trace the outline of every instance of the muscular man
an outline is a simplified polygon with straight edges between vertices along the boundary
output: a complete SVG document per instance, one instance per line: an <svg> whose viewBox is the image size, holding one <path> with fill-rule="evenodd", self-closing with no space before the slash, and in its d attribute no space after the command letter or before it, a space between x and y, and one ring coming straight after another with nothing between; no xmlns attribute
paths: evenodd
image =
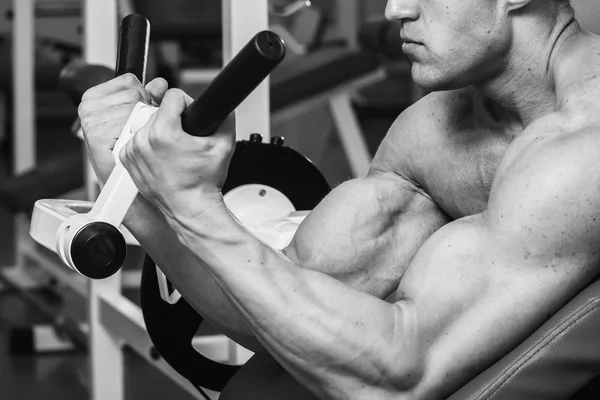
<svg viewBox="0 0 600 400"><path fill-rule="evenodd" d="M224 391L224 399L315 397L323 399L444 399L517 345L595 277L600 259L600 39L581 29L567 0L388 0L386 17L402 24L403 49L413 62L412 75L417 84L433 92L400 115L381 145L366 176L340 185L303 221L290 245L281 251L267 247L236 222L225 206L220 193L235 137L227 127L211 138L193 138L181 130L180 115L190 99L179 90L167 90L163 80L155 80L145 88L128 75L87 91L79 108L89 152L100 181L105 181L111 169L111 148L134 104L139 100L161 105L158 112L120 154L141 192L125 223L186 298L203 316L231 337L258 353ZM269 354L282 368L268 363Z"/></svg>

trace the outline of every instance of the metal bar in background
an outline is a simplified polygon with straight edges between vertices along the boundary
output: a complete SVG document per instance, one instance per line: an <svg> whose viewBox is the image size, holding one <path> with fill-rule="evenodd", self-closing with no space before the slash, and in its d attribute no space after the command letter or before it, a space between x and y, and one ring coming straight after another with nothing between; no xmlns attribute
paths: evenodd
<svg viewBox="0 0 600 400"><path fill-rule="evenodd" d="M12 174L23 174L36 166L36 124L35 61L35 35L34 10L34 0L13 0L12 6L15 11L15 16L12 27L12 48L13 116L13 131L9 133L13 139L13 157ZM18 214L13 217L14 231L14 238L15 262L14 267L6 269L1 272L11 276L24 291L35 287L39 285L30 275L25 263L22 247L21 238L28 236L28 217L24 214Z"/></svg>
<svg viewBox="0 0 600 400"><path fill-rule="evenodd" d="M337 130L341 143L343 147L353 174L357 178L366 176L371 160L371 156L359 122L352 107L352 102L350 94L342 92L337 95L332 97L329 101L330 108Z"/></svg>
<svg viewBox="0 0 600 400"><path fill-rule="evenodd" d="M141 309L135 304L120 294L110 293L100 295L99 300L99 322L109 330L114 341L123 343L131 348L184 389L193 397L197 399L203 399L200 393L193 385L174 370L160 357L154 355L153 351L154 347L147 333ZM211 398L217 399L218 394L214 392L206 390ZM223 338L219 338L220 342L225 342ZM113 400L112 396L105 399Z"/></svg>
<svg viewBox="0 0 600 400"><path fill-rule="evenodd" d="M110 294L121 295L121 273L117 273L107 280L92 280L88 282L89 294L88 303L90 368L90 400L124 400L125 396L124 387L124 357L120 343L114 340L109 329L103 325L101 319L100 296ZM83 38L84 58L87 63L104 65L114 69L117 56L118 34L118 19L117 0L85 0L83 20L84 33ZM88 194L88 199L93 200L97 197L98 188L95 175L88 160L86 174L86 186Z"/></svg>
<svg viewBox="0 0 600 400"><path fill-rule="evenodd" d="M269 29L268 13L269 7L268 0L222 0L223 37L223 59L224 65L229 62L238 51L258 32ZM252 133L260 133L267 141L270 137L270 106L269 77L235 110L237 140L247 140Z"/></svg>
<svg viewBox="0 0 600 400"><path fill-rule="evenodd" d="M115 69L117 55L119 14L118 7L121 0L85 0L84 5L83 25L84 29L83 40L84 58L86 63L102 65ZM85 180L86 188L88 194L87 199L93 201L99 193L99 189L94 171L89 162L86 162ZM85 152L83 156L87 159Z"/></svg>
<svg viewBox="0 0 600 400"><path fill-rule="evenodd" d="M80 17L82 14L82 7L79 1L64 1L62 2L45 2L34 5L33 14L34 18L55 18L76 17ZM14 20L17 6L15 9L8 10L5 15L7 20Z"/></svg>
<svg viewBox="0 0 600 400"><path fill-rule="evenodd" d="M337 16L336 21L337 30L341 38L344 39L350 48L358 48L358 34L360 27L361 19L360 0L337 0L336 5L336 12Z"/></svg>
<svg viewBox="0 0 600 400"><path fill-rule="evenodd" d="M15 17L13 23L13 69L13 83L14 87L13 94L14 109L13 138L13 173L17 174L27 171L35 166L36 158L36 145L35 134L36 130L35 105L35 79L34 75L35 55L35 46L34 0L13 0L13 8L15 12Z"/></svg>

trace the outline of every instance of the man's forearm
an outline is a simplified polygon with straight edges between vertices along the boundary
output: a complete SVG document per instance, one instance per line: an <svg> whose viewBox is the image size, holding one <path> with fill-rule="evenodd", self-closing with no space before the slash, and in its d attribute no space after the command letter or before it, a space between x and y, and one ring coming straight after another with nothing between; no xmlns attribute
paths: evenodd
<svg viewBox="0 0 600 400"><path fill-rule="evenodd" d="M398 340L404 329L404 316L401 308L351 287L323 273L301 268L279 252L262 243L236 221L224 205L216 206L212 205L210 209L198 211L199 216L187 219L180 217L169 219L169 223L177 233L182 243L202 261L251 327L259 340L281 364L299 380L318 395L326 397L340 395L340 391L357 393L366 390L394 390L389 382L402 386L406 363L396 357ZM405 362L411 355L401 352ZM189 274L183 271L173 271L174 274Z"/></svg>
<svg viewBox="0 0 600 400"><path fill-rule="evenodd" d="M215 281L212 275L207 271L202 263L191 251L181 244L176 235L158 211L142 197L138 195L124 222L126 226L132 233L155 262L168 277L188 302L208 321L225 334L251 350L258 351L260 348L247 324Z"/></svg>

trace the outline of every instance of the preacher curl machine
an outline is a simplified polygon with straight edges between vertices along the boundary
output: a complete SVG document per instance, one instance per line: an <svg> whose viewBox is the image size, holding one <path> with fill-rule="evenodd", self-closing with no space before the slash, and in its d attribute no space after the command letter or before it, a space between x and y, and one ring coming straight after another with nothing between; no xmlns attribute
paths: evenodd
<svg viewBox="0 0 600 400"><path fill-rule="evenodd" d="M241 223L267 244L282 249L291 239L298 226L308 213L330 190L328 183L316 167L305 157L285 145L282 137L273 137L269 143L263 143L261 134L255 133L246 141L238 141L230 165L223 191L225 203ZM141 103L136 106L115 147L116 165L96 202L47 199L37 201L33 212L30 233L34 240L58 254L65 265L90 279L104 279L118 271L123 264L128 245L140 245L121 223L138 191L118 157L118 151L157 109ZM171 290L170 282L147 255L142 269L141 304L146 328L159 356L196 387L220 391L240 367L214 361L197 352L192 345L192 341L203 319L176 291ZM285 44L274 32L264 31L258 33L231 61L182 115L182 126L187 133L197 136L207 136L215 132L225 119L269 74L285 56ZM150 28L149 22L140 15L129 15L122 20L116 76L131 72L144 84ZM71 91L82 93L77 75L93 72L93 68L75 65L64 78Z"/></svg>

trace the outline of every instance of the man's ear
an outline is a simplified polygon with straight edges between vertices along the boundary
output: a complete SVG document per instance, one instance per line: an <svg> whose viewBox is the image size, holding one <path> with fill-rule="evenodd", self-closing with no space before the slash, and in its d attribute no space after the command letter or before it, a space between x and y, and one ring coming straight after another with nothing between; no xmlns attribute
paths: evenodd
<svg viewBox="0 0 600 400"><path fill-rule="evenodd" d="M518 10L528 5L532 0L505 0L506 7L506 11L509 12L513 11Z"/></svg>

